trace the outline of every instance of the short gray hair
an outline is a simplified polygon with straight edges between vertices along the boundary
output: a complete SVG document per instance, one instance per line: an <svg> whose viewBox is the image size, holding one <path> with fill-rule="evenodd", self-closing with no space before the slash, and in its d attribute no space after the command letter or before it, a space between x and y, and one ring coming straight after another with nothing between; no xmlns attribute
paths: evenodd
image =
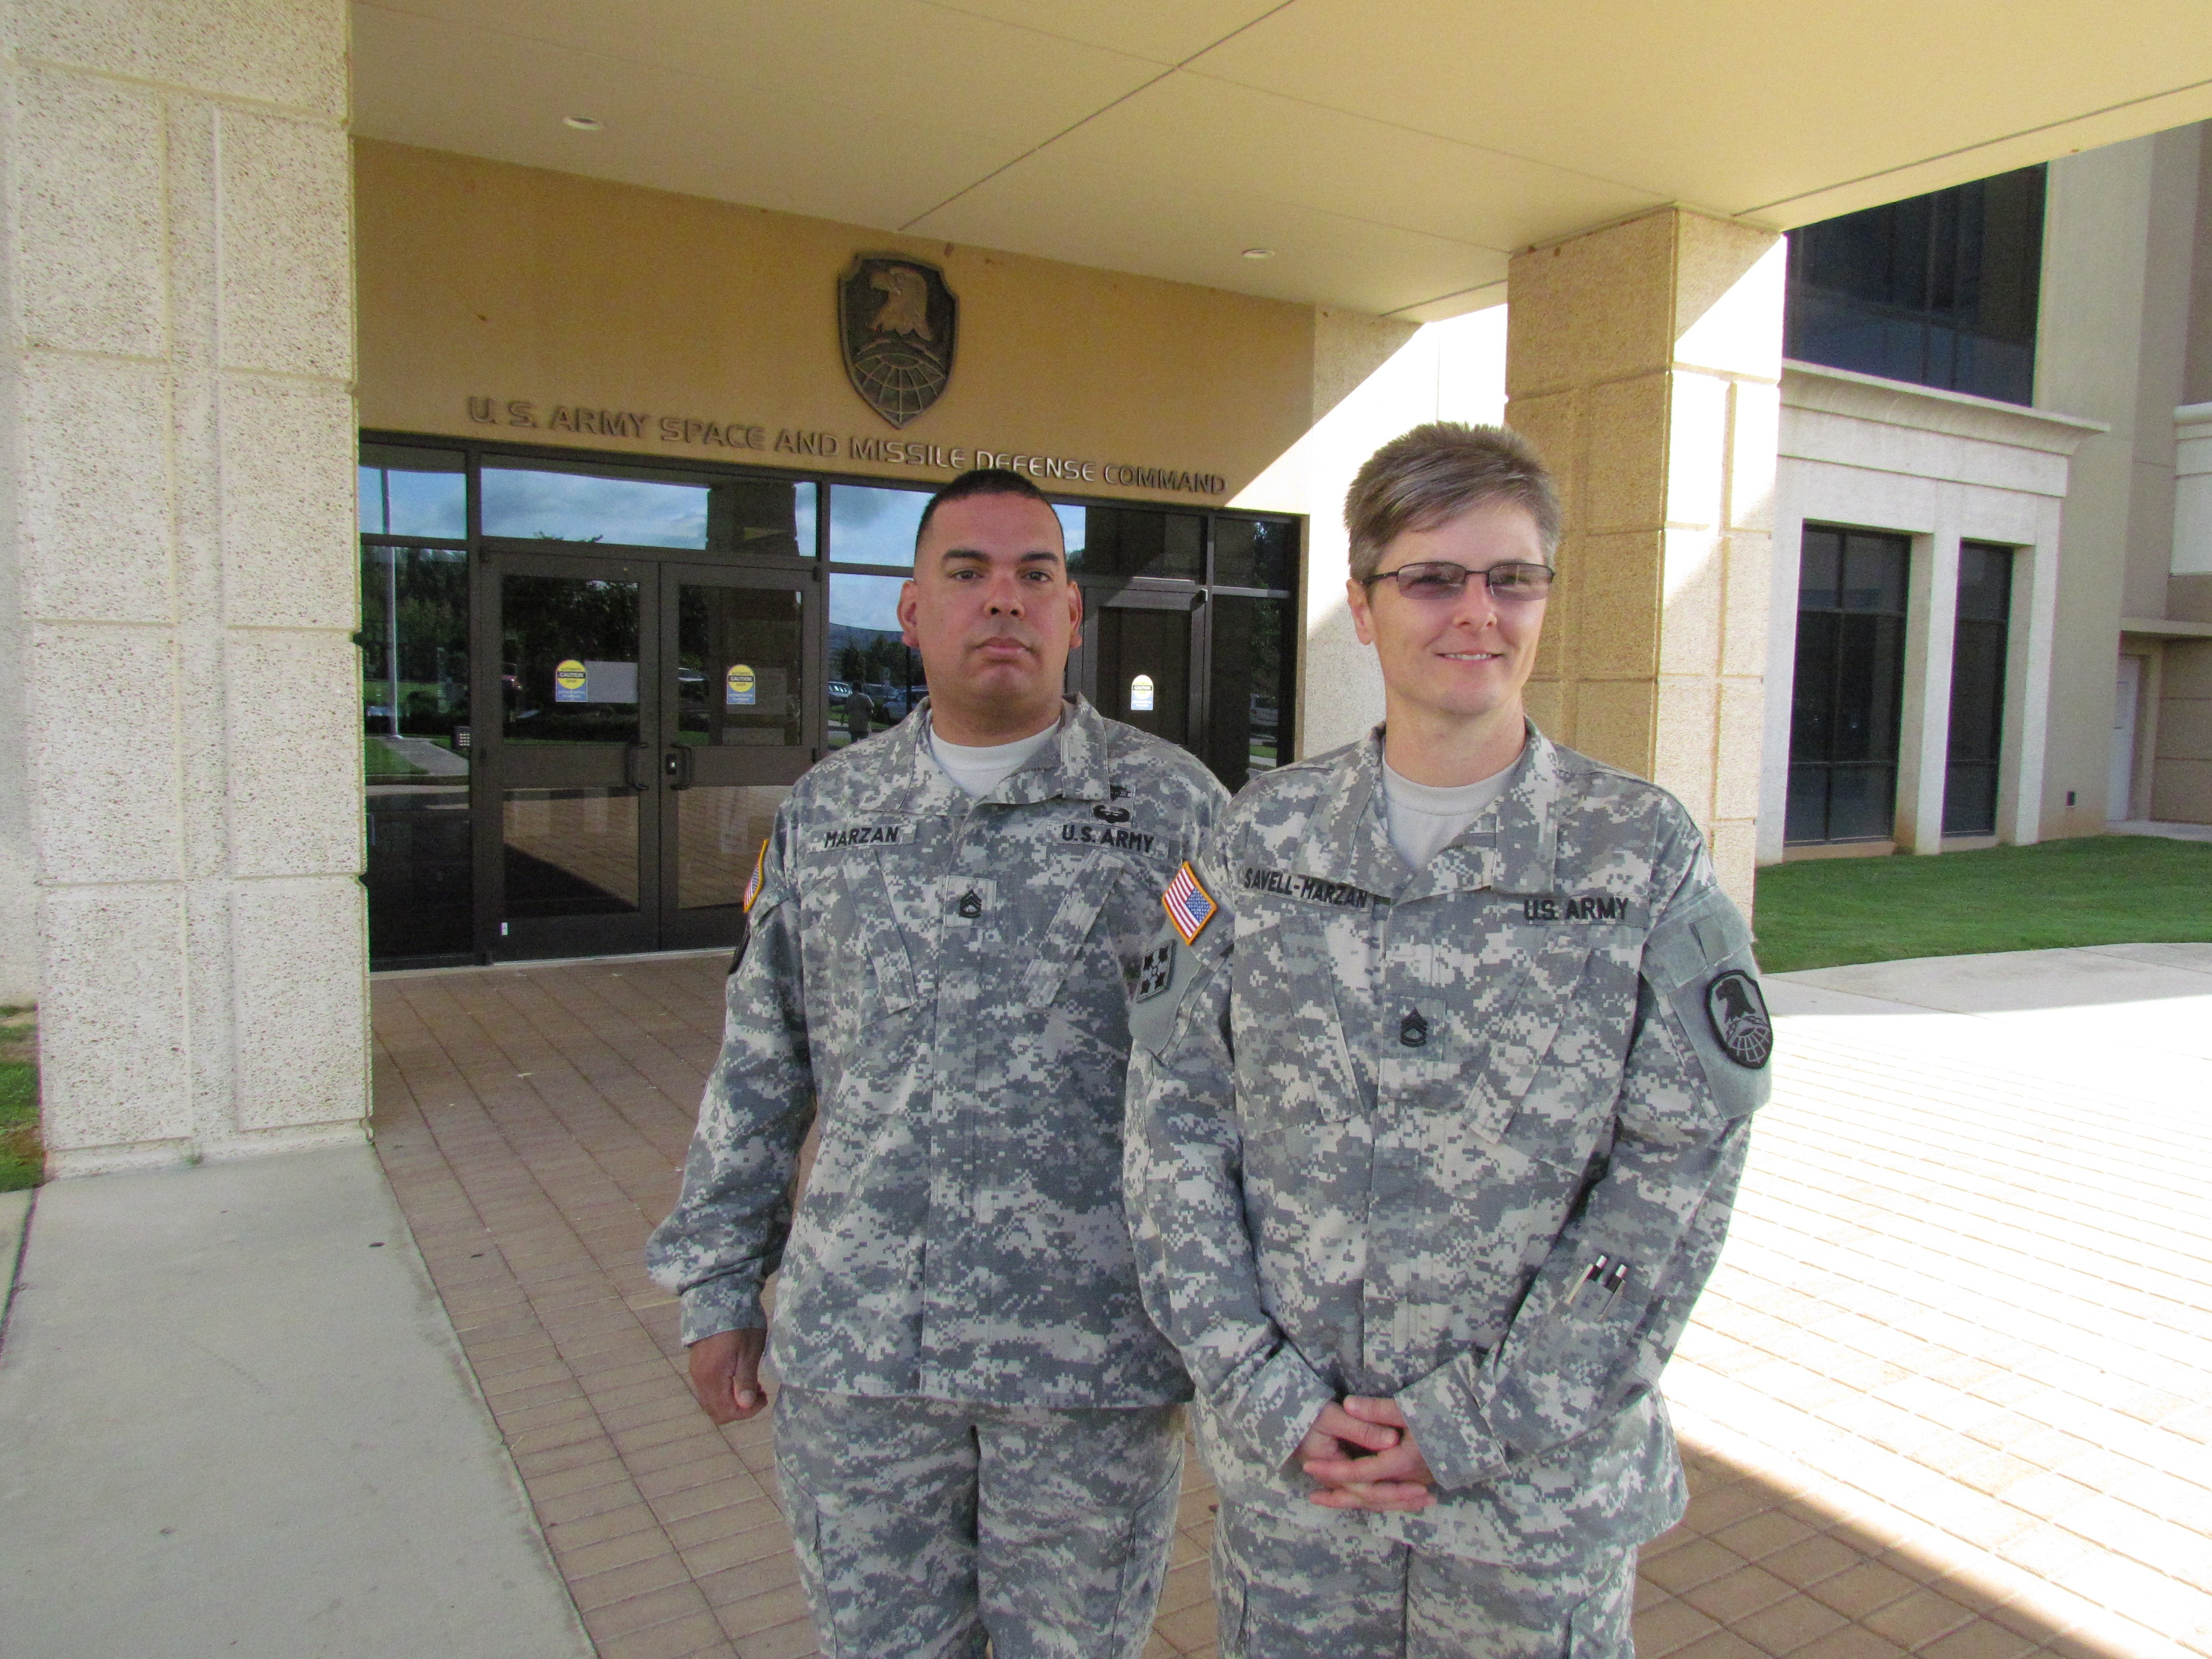
<svg viewBox="0 0 2212 1659"><path fill-rule="evenodd" d="M1356 581L1373 575L1389 542L1406 532L1431 529L1474 507L1501 500L1525 508L1534 521L1547 560L1556 553L1561 529L1561 509L1553 477L1531 443L1518 434L1502 428L1437 421L1414 428L1382 446L1362 465L1347 494L1343 514L1350 539L1350 574Z"/></svg>

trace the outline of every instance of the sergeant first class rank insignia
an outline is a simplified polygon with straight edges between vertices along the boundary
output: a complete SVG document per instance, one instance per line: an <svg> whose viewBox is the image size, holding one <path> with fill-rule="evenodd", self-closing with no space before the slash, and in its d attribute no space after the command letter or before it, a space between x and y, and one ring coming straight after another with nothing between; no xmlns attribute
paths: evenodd
<svg viewBox="0 0 2212 1659"><path fill-rule="evenodd" d="M1187 945L1194 946L1218 911L1218 906L1198 879L1188 861L1184 862L1162 896L1162 902L1170 921Z"/></svg>

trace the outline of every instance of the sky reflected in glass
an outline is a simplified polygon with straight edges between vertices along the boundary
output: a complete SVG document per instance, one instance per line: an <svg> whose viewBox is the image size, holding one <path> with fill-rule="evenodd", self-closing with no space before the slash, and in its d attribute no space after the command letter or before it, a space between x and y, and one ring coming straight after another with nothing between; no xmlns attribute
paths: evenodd
<svg viewBox="0 0 2212 1659"><path fill-rule="evenodd" d="M896 633L901 629L896 609L905 579L893 576L832 573L830 580L830 621L832 625Z"/></svg>
<svg viewBox="0 0 2212 1659"><path fill-rule="evenodd" d="M365 465L357 467L360 520L362 533L459 539L466 536L466 479L456 457L453 470L422 471Z"/></svg>
<svg viewBox="0 0 2212 1659"><path fill-rule="evenodd" d="M1067 558L1071 566L1076 564L1085 546L1088 510L1081 506L1054 503L1054 510L1062 526Z"/></svg>
<svg viewBox="0 0 2212 1659"><path fill-rule="evenodd" d="M830 556L833 561L911 568L919 522L930 495L921 491L837 484L830 487Z"/></svg>
<svg viewBox="0 0 2212 1659"><path fill-rule="evenodd" d="M485 466L482 472L483 532L489 536L691 549L707 547L708 488L660 481Z"/></svg>
<svg viewBox="0 0 2212 1659"><path fill-rule="evenodd" d="M795 486L793 505L798 556L804 557L814 557L817 549L818 486L810 482L801 482Z"/></svg>

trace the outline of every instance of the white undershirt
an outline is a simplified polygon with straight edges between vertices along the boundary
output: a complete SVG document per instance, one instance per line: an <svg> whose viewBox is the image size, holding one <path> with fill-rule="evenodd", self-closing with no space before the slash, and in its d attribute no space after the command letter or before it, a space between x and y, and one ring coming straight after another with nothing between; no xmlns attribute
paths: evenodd
<svg viewBox="0 0 2212 1659"><path fill-rule="evenodd" d="M1385 760L1382 767L1387 829L1392 845L1417 872L1504 794L1517 768L1511 764L1490 777L1464 786L1440 787L1419 784L1396 772Z"/></svg>
<svg viewBox="0 0 2212 1659"><path fill-rule="evenodd" d="M927 735L933 757L952 781L972 798L988 794L1030 759L1059 732L1058 720L1038 732L1012 743L984 746L960 745L941 738L932 726Z"/></svg>

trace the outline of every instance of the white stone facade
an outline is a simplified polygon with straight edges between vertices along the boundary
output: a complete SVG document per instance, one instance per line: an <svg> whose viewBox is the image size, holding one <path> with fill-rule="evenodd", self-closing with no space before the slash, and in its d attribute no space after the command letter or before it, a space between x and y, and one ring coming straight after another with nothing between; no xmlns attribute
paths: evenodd
<svg viewBox="0 0 2212 1659"><path fill-rule="evenodd" d="M4 9L4 246L0 246L0 720L23 738L0 751L0 998L40 1001L45 1133L54 1174L361 1138L368 1091L357 714L352 298L346 8L340 0L18 0Z"/></svg>
<svg viewBox="0 0 2212 1659"><path fill-rule="evenodd" d="M1794 362L1784 372L1759 828L1760 862L1783 859L1802 532L1808 520L1911 537L1895 845L1921 854L1940 851L1960 543L1966 538L2010 545L2015 551L2000 769L1997 839L2021 845L2039 840L2063 509L2074 448L2103 425L2070 416Z"/></svg>
<svg viewBox="0 0 2212 1659"><path fill-rule="evenodd" d="M2181 576L2212 574L2212 403L2180 405L2175 411L2175 502L2170 574Z"/></svg>

